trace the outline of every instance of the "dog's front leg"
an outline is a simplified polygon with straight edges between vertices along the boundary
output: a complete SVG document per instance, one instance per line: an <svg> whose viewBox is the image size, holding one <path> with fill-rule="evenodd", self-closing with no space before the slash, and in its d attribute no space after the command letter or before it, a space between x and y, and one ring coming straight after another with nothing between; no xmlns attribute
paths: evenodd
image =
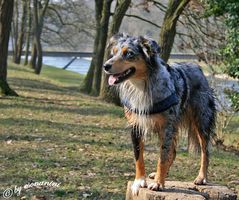
<svg viewBox="0 0 239 200"><path fill-rule="evenodd" d="M176 129L172 126L167 126L163 134L160 139L160 157L158 161L157 167L157 171L155 175L154 182L148 185L148 188L152 190L159 190L161 185L162 188L164 188L165 184L165 179L168 173L169 169L173 162L176 155L176 149L175 151L176 145L176 139L177 133Z"/></svg>
<svg viewBox="0 0 239 200"><path fill-rule="evenodd" d="M133 146L135 158L135 163L136 173L134 182L131 189L132 189L132 193L133 195L137 195L139 191L140 187L146 187L145 174L144 157L143 159L144 148L144 144L141 132L137 126L134 126L131 131L131 135Z"/></svg>

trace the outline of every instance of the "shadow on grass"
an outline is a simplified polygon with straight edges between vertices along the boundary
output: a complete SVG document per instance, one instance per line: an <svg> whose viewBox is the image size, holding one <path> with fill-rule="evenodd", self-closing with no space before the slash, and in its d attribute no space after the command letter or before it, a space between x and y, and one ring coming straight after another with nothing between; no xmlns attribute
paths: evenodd
<svg viewBox="0 0 239 200"><path fill-rule="evenodd" d="M78 124L64 123L54 122L46 120L42 120L17 118L8 118L6 119L1 119L1 124L5 126L16 126L20 127L21 126L25 127L30 125L30 128L35 127L39 127L39 129L50 128L52 128L55 132L55 129L63 130L68 131L73 130L71 131L76 130L84 132L91 131L105 133L112 131L116 132L117 131L121 131L126 129L124 127L120 128L115 127L113 128L105 126L105 127L94 125L90 125Z"/></svg>
<svg viewBox="0 0 239 200"><path fill-rule="evenodd" d="M1 119L1 124L6 127L9 126L16 126L20 129L28 126L28 131L25 135L21 134L16 134L11 132L2 133L0 136L0 140L16 140L16 141L20 140L33 141L38 139L57 142L57 141L66 143L71 142L87 144L91 143L92 144L106 145L113 144L108 142L98 141L94 138L90 137L86 140L79 136L87 133L104 135L110 133L125 133L125 127L120 128L116 127L113 128L109 127L102 127L95 125L75 124L65 123L53 122L46 120L25 119L11 118ZM76 137L72 137L68 135L61 134L62 132L73 133ZM35 132L34 131L34 127L38 127L38 132ZM34 133L28 133L32 130ZM52 130L49 132L50 128ZM44 129L46 132L44 133Z"/></svg>
<svg viewBox="0 0 239 200"><path fill-rule="evenodd" d="M17 87L24 90L25 89L27 89L27 91L38 91L39 89L44 90L48 90L60 92L63 92L68 91L63 87L61 87L51 83L47 82L48 81L33 80L21 78L9 78L9 82L12 86Z"/></svg>
<svg viewBox="0 0 239 200"><path fill-rule="evenodd" d="M50 101L53 106L42 106L36 105L22 104L12 105L0 103L0 108L3 109L15 109L13 108L20 109L29 109L33 111L40 110L47 112L54 112L58 111L65 113L73 113L88 116L96 116L109 115L113 115L116 117L123 117L123 112L120 108L104 107L101 105L84 105L84 102L82 105L71 107L69 107L65 104L63 104L59 102L54 102L54 100L41 99L40 102L46 102L49 103ZM37 101L38 103L39 105L39 101Z"/></svg>
<svg viewBox="0 0 239 200"><path fill-rule="evenodd" d="M33 68L32 70L29 66L29 68L27 67L15 66L17 65L10 62L9 65L10 66L11 66L10 70L19 71L21 72L34 73Z"/></svg>

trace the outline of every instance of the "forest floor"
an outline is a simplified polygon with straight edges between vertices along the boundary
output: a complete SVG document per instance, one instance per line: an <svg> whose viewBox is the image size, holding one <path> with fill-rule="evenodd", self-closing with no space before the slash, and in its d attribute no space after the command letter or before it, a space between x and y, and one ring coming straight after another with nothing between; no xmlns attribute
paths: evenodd
<svg viewBox="0 0 239 200"><path fill-rule="evenodd" d="M25 67L10 64L9 71L9 83L17 92L20 97L4 97L0 99L0 167L1 171L0 178L0 199L2 199L5 190L12 189L13 195L10 199L19 199L18 195L23 199L31 199L34 195L34 199L100 199L104 200L111 199L124 199L128 180L134 180L134 160L129 131L126 127L126 122L121 108L101 101L97 98L87 96L79 92L79 86L83 77L78 74L51 67L44 66L41 76L33 74L32 70ZM238 182L239 178L239 156L213 147L210 161L209 174L209 182L227 185L238 192L239 188ZM178 147L177 156L168 176L168 180L193 181L199 171L199 156L188 154L185 147L186 139L181 138ZM145 152L146 168L148 173L155 171L158 157L157 141L148 139ZM234 134L233 139L238 145L239 141L238 130L238 118L234 118L228 128ZM59 183L58 187L43 186L24 188L24 185L43 181Z"/></svg>

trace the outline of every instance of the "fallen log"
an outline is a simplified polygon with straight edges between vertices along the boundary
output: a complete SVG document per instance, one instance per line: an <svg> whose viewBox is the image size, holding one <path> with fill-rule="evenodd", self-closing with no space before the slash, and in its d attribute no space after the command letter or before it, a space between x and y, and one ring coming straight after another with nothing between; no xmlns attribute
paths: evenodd
<svg viewBox="0 0 239 200"><path fill-rule="evenodd" d="M137 196L133 196L131 191L132 181L129 181L127 186L126 199L127 200L182 200L205 200L209 199L216 200L235 200L237 199L237 195L231 190L228 187L214 184L200 185L195 185L191 182L170 181L166 181L165 185L165 189L161 191L152 191L146 188L140 188L139 193ZM153 181L151 179L147 179L147 183L149 183Z"/></svg>

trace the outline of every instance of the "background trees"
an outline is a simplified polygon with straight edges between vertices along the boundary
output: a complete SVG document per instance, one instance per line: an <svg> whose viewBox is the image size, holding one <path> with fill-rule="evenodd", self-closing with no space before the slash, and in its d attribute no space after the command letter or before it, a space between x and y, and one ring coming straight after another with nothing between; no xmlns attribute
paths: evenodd
<svg viewBox="0 0 239 200"><path fill-rule="evenodd" d="M27 12L27 1L29 0L16 0L15 3L15 10L12 25L12 38L14 43L13 44L13 62L17 63L15 64L20 64L23 47L24 41L24 35L26 30L25 26L26 24Z"/></svg>
<svg viewBox="0 0 239 200"><path fill-rule="evenodd" d="M41 0L15 0L15 6L14 19L12 25L12 30L13 62L20 63L23 48L25 51L24 65L28 65L28 58L29 48L31 52L30 66L34 69L35 73L40 74L42 66L42 49L53 50L93 51L94 53L88 72L81 87L82 91L92 95L99 96L105 100L117 102L116 94L111 90L106 81L107 77L102 72L102 65L104 60L107 56L106 45L108 39L114 34L120 31L124 31L138 35L144 35L145 33L159 41L161 48L161 57L167 62L172 48L178 48L180 52L191 51L198 55L199 59L204 61L211 67L211 71L216 72L211 62L219 62L223 55L227 70L230 75L236 77L238 72L238 53L236 48L238 44L237 33L237 13L237 4L233 1L225 2L218 0L212 2L192 0L170 0L166 2L155 0L105 0L101 1L95 0L93 5L92 1L69 1L63 0L59 1ZM225 41L225 27L228 27L227 36ZM218 54L222 45L224 48L221 55ZM140 31L137 25L140 24ZM207 11L205 15L205 8Z"/></svg>
<svg viewBox="0 0 239 200"><path fill-rule="evenodd" d="M96 31L94 56L91 63L90 69L85 79L83 87L83 91L90 93L94 95L99 95L105 100L117 103L119 102L116 94L110 88L107 84L107 76L103 74L103 80L101 84L102 67L106 43L106 38L111 36L119 31L122 21L131 3L131 1L118 0L116 3L114 12L112 15L112 21L110 25L109 33L108 34L109 15L105 18L104 22L105 27L104 28L97 22L97 27L99 27L102 31L103 29L104 39L99 41L101 42L97 44L96 40L102 35ZM167 62L174 42L174 38L176 34L176 28L177 22L179 18L187 4L188 4L189 0L180 0L176 1L169 1L167 8L157 1L152 2L157 5L160 9L164 8L163 10L165 14L162 26L160 32L160 44L162 47L161 57ZM145 0L143 6L144 4L144 9L149 12L151 11L147 8L150 1ZM101 8L102 12L106 12L106 9L98 5L96 0L96 12L97 14L97 9ZM127 16L138 18L147 21L138 16L132 15ZM96 13L96 21L100 21L97 17L98 16ZM110 10L110 4L108 7L108 13ZM103 13L101 13L101 17L106 15ZM107 3L111 4L111 0ZM100 85L102 86L100 91ZM101 47L97 48L96 46ZM103 2L100 3L103 4ZM107 57L107 51L106 54Z"/></svg>
<svg viewBox="0 0 239 200"><path fill-rule="evenodd" d="M239 2L236 0L222 1L224 0L213 0L211 1L206 1L208 6L207 13L207 15L211 16L213 15L218 17L219 16L223 16L225 17L224 22L227 28L226 31L226 42L223 46L222 49L221 54L223 57L223 61L227 67L227 72L230 76L239 78L239 30Z"/></svg>

